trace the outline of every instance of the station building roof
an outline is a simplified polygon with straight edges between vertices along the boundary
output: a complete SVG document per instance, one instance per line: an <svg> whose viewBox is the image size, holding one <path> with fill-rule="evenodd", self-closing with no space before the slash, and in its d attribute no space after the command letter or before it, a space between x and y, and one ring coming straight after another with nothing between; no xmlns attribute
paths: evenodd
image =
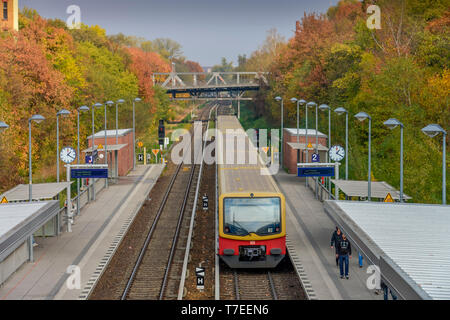
<svg viewBox="0 0 450 320"><path fill-rule="evenodd" d="M58 213L59 209L59 201L50 201L46 202L34 202L12 203L4 204L0 205L0 262L2 261L21 245L35 232Z"/></svg>
<svg viewBox="0 0 450 320"><path fill-rule="evenodd" d="M297 128L284 128L285 131L289 134L293 136L297 136ZM316 137L316 130L314 129L308 129L308 137ZM299 136L306 136L306 129L299 128ZM328 138L326 137L328 136L318 130L318 132L318 137Z"/></svg>
<svg viewBox="0 0 450 320"><path fill-rule="evenodd" d="M450 206L443 205L393 203L342 201L325 201L325 210L336 224L368 259L370 264L379 266L382 280L402 299L450 299L450 237Z"/></svg>
<svg viewBox="0 0 450 320"><path fill-rule="evenodd" d="M54 199L57 195L66 189L72 182L62 182L58 183L48 183L32 184L32 195L33 201L37 201L48 200ZM0 199L6 198L9 202L29 201L29 184L21 184L0 195Z"/></svg>
<svg viewBox="0 0 450 320"><path fill-rule="evenodd" d="M350 197L368 197L368 181L342 180L338 180L332 179L331 182L335 184L343 193ZM385 199L388 193L390 193L393 199L400 200L400 192L393 187L387 183L383 181L371 181L371 198ZM412 198L404 193L403 192L404 200L411 200Z"/></svg>
<svg viewBox="0 0 450 320"><path fill-rule="evenodd" d="M118 135L119 137L124 136L132 132L134 130L130 129L119 129L118 131ZM94 139L97 138L104 138L105 136L105 129L94 134ZM110 130L107 130L106 133L107 138L110 137L116 137L116 130L114 129ZM92 135L91 135L86 139L92 139Z"/></svg>

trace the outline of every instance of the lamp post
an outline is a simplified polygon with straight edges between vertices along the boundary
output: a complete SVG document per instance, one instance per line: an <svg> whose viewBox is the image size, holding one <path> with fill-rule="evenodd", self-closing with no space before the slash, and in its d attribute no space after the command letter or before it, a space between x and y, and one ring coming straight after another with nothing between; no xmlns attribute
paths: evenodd
<svg viewBox="0 0 450 320"><path fill-rule="evenodd" d="M38 124L45 120L44 116L38 115L34 115L28 120L29 128L29 202L32 202L32 153L31 134L31 125L33 121L37 123Z"/></svg>
<svg viewBox="0 0 450 320"><path fill-rule="evenodd" d="M111 101L107 101L104 106L104 117L105 115L104 125L105 135L104 133L105 144L104 148L105 158L105 164L108 165L108 161L107 144L107 106L113 106L115 102ZM108 188L108 176L105 180L105 187ZM109 168L108 171L109 172ZM107 174L109 175L109 173Z"/></svg>
<svg viewBox="0 0 450 320"><path fill-rule="evenodd" d="M121 104L125 103L125 101L123 99L119 99L116 103L116 144L118 144L118 105Z"/></svg>
<svg viewBox="0 0 450 320"><path fill-rule="evenodd" d="M95 109L103 107L103 104L99 103L95 103L92 107L92 134L91 138L92 144L92 155L94 154L95 146L95 142L94 138L95 134L95 116L94 118L95 113ZM92 190L92 200L95 201L95 179L93 178L89 180L91 180Z"/></svg>
<svg viewBox="0 0 450 320"><path fill-rule="evenodd" d="M431 124L421 130L427 135L432 138L436 136L440 133L444 134L443 135L443 144L442 177L442 204L446 205L446 141L447 133L440 125L436 124Z"/></svg>
<svg viewBox="0 0 450 320"><path fill-rule="evenodd" d="M384 126L385 124L389 129L393 130L394 129L398 126L400 126L400 177L400 202L404 202L403 191L403 133L404 125L399 121L396 119L392 118L384 122Z"/></svg>
<svg viewBox="0 0 450 320"><path fill-rule="evenodd" d="M297 142L299 145L299 107L300 103L302 105L306 103L306 101L302 99L298 100L297 98L291 98L291 102L293 103L297 103ZM299 157L300 151L300 147L299 150L297 152L297 163L301 162L300 161Z"/></svg>
<svg viewBox="0 0 450 320"><path fill-rule="evenodd" d="M57 156L57 182L59 183L60 178L59 161L60 163L59 156L59 118L60 116L64 117L65 116L70 115L70 111L64 109L57 112L56 116L57 124L57 152L56 150Z"/></svg>
<svg viewBox="0 0 450 320"><path fill-rule="evenodd" d="M324 104L323 104L319 106L320 111L324 111L328 110L328 143L327 162L330 163L330 161L331 163L329 154L331 147L331 109L328 105ZM331 181L330 177L328 177L328 181L329 189L330 195L331 193Z"/></svg>
<svg viewBox="0 0 450 320"><path fill-rule="evenodd" d="M345 146L345 180L348 180L348 162L349 158L348 149L348 111L344 108L340 107L336 109L333 111L339 115L346 114L346 123Z"/></svg>
<svg viewBox="0 0 450 320"><path fill-rule="evenodd" d="M369 120L369 127L368 140L369 138L368 145L368 201L371 201L371 122L372 120L371 116L364 112L360 112L354 116L361 122L367 119Z"/></svg>
<svg viewBox="0 0 450 320"><path fill-rule="evenodd" d="M315 106L316 122L316 129L315 127L316 133L316 146L315 151L317 155L318 153L318 111L318 107L316 103L314 102L309 102L308 104L307 102L307 107L314 108Z"/></svg>
<svg viewBox="0 0 450 320"><path fill-rule="evenodd" d="M281 168L283 168L283 140L284 122L284 110L283 99L279 96L278 96L274 99L277 101L281 102L281 141L281 148L279 155L280 153Z"/></svg>
<svg viewBox="0 0 450 320"><path fill-rule="evenodd" d="M90 111L89 107L85 106L80 106L82 107L77 108L77 163L80 164L80 131L79 133L80 125L80 112ZM79 206L80 184L80 179L77 179L77 215L79 215Z"/></svg>
<svg viewBox="0 0 450 320"><path fill-rule="evenodd" d="M133 170L135 170L136 162L136 156L135 152L136 150L135 141L136 143L135 134L135 104L136 102L140 102L143 101L139 98L135 98L133 101Z"/></svg>

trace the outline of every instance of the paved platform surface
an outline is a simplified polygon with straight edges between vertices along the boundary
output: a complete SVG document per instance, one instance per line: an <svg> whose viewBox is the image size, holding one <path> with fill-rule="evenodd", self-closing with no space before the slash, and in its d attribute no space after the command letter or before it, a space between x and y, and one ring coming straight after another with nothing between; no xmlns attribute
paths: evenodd
<svg viewBox="0 0 450 320"><path fill-rule="evenodd" d="M110 185L108 189L100 192L96 197L96 201L88 204L81 210L80 216L76 218L71 234L65 231L57 237L45 238L35 238L39 246L35 247L35 263L25 263L14 275L12 275L0 289L0 300L7 300L78 299L83 289L126 221L137 211L140 205L145 199L163 170L163 165L154 165L152 166L139 166L126 177L121 178L117 184ZM81 273L81 289L68 290L66 283L68 277L67 268L72 265L79 266Z"/></svg>
<svg viewBox="0 0 450 320"><path fill-rule="evenodd" d="M318 300L383 300L383 295L376 295L374 290L369 290L366 286L366 282L370 274L366 274L367 267L365 263L363 268L359 268L358 261L358 253L353 250L349 268L350 279L340 279L339 270L335 261L335 251L330 246L330 242L335 226L324 210L321 202L315 199L313 191L305 186L305 180L294 175L290 175L281 171L275 178L286 199L287 229L288 237L294 248L295 254L299 258Z"/></svg>

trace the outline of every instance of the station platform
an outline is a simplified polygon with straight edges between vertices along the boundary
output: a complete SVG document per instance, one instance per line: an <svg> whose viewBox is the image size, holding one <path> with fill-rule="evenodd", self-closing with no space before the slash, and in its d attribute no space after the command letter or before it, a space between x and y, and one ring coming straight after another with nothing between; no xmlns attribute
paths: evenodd
<svg viewBox="0 0 450 320"><path fill-rule="evenodd" d="M330 240L336 226L326 213L322 202L316 200L313 192L305 186L305 179L281 171L274 177L286 198L287 234L289 251L311 299L326 300L383 300L383 294L367 289L366 282L370 275L366 273L367 264L365 259L363 268L359 268L357 250L352 248L352 255L349 266L349 273L350 279L340 279L339 270L335 261L335 250L330 248Z"/></svg>
<svg viewBox="0 0 450 320"><path fill-rule="evenodd" d="M35 262L25 264L4 283L0 290L0 300L50 300L54 299L71 300L79 299L86 287L99 270L99 265L104 265L105 256L111 253L112 246L119 244L118 236L126 232L126 226L130 224L134 216L138 211L161 174L164 167L163 165L154 165L150 166L139 166L127 176L119 179L118 183L112 185L98 193L96 200L88 204L83 208L73 224L71 233L64 231L58 237L36 238L38 246L34 248L34 254ZM80 286L75 285L69 288L66 284L67 279L73 276L67 270L74 270L70 266L80 267Z"/></svg>

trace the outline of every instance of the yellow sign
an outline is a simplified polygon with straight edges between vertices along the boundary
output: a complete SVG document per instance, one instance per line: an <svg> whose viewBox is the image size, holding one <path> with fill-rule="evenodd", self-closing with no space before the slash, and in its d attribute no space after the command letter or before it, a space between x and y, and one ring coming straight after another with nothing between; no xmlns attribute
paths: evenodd
<svg viewBox="0 0 450 320"><path fill-rule="evenodd" d="M0 203L4 204L8 203L8 201L6 197L4 196Z"/></svg>
<svg viewBox="0 0 450 320"><path fill-rule="evenodd" d="M160 151L159 149L153 149L152 151L155 156L157 156Z"/></svg>
<svg viewBox="0 0 450 320"><path fill-rule="evenodd" d="M391 203L395 202L390 193L389 192L384 200L384 202L389 202Z"/></svg>
<svg viewBox="0 0 450 320"><path fill-rule="evenodd" d="M142 143L144 142L138 142L138 147L141 148L142 148L144 144Z"/></svg>
<svg viewBox="0 0 450 320"><path fill-rule="evenodd" d="M97 148L98 149L104 149L103 145L101 144L99 144Z"/></svg>
<svg viewBox="0 0 450 320"><path fill-rule="evenodd" d="M263 147L262 149L267 155L267 153L269 149L269 147Z"/></svg>
<svg viewBox="0 0 450 320"><path fill-rule="evenodd" d="M313 149L313 147L311 143L310 142L307 146L308 149Z"/></svg>

